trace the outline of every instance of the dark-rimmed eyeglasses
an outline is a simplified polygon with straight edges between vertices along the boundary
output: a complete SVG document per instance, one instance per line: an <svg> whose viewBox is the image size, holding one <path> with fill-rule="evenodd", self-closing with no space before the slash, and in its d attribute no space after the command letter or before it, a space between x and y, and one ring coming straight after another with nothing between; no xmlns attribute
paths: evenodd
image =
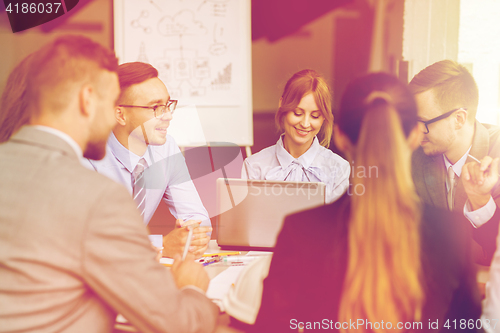
<svg viewBox="0 0 500 333"><path fill-rule="evenodd" d="M176 107L178 100L169 100L166 105L143 106L131 105L117 105L120 107L134 107L138 108L149 109L153 111L155 119L156 118L161 118L167 111L173 114L176 108Z"/></svg>
<svg viewBox="0 0 500 333"><path fill-rule="evenodd" d="M454 112L458 111L462 111L466 112L468 110L465 108L458 108L447 112L439 116L432 119L426 121L422 120L417 120L420 122L424 124L425 126L426 131L423 133L428 135L429 131L428 125L430 124L446 118L453 114Z"/></svg>

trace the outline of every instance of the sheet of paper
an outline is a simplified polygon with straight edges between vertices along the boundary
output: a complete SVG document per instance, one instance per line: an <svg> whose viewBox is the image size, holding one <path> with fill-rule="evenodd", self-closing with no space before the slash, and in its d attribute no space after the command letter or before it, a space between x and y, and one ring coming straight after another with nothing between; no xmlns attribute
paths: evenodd
<svg viewBox="0 0 500 333"><path fill-rule="evenodd" d="M250 251L245 255L252 256L259 256L272 255L273 253L274 252L258 251Z"/></svg>
<svg viewBox="0 0 500 333"><path fill-rule="evenodd" d="M238 277L242 271L246 266L231 266L211 280L207 291L206 296L211 299L218 300L222 300L229 291L231 287L236 281Z"/></svg>
<svg viewBox="0 0 500 333"><path fill-rule="evenodd" d="M169 258L164 257L160 259L160 263L163 264L165 264L172 265L174 261L174 259L170 258Z"/></svg>

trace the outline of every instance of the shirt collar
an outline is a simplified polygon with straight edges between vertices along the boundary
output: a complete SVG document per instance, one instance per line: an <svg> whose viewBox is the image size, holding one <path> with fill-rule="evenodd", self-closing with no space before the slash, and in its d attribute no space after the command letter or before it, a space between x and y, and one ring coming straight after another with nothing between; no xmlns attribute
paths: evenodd
<svg viewBox="0 0 500 333"><path fill-rule="evenodd" d="M456 175L459 177L461 176L461 172L463 167L465 163L472 146L466 151L466 152L456 163L452 165L443 153L443 157L445 164L446 170L448 170L448 169L451 165Z"/></svg>
<svg viewBox="0 0 500 333"><path fill-rule="evenodd" d="M314 160L316 156L318 151L321 147L317 138L318 137L314 137L313 142L308 150L298 158L295 158L284 148L282 138L283 140L283 134L279 139L276 145L276 155L279 162L282 168L288 167L291 163L295 161L300 164L306 169L310 167Z"/></svg>
<svg viewBox="0 0 500 333"><path fill-rule="evenodd" d="M132 173L141 158L144 158L149 165L152 165L151 161L150 156L148 152L150 145L143 156L139 156L129 150L120 143L116 137L113 132L112 132L108 140L108 145L113 156L131 173Z"/></svg>
<svg viewBox="0 0 500 333"><path fill-rule="evenodd" d="M40 125L33 125L31 126L39 130L50 133L60 138L70 145L70 146L74 151L80 160L83 156L83 153L81 148L76 142L76 141L67 134L59 130L55 129L51 127Z"/></svg>

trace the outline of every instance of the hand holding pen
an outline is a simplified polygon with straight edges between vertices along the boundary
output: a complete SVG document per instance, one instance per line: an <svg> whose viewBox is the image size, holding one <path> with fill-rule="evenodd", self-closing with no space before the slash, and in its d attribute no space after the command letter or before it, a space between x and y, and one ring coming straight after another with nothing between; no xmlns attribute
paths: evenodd
<svg viewBox="0 0 500 333"><path fill-rule="evenodd" d="M181 258L177 253L174 257L174 263L172 267L172 273L177 286L180 289L187 286L195 286L205 292L208 290L209 280L207 273L203 268L204 267L194 261L194 255L189 253L190 244L191 244L195 227L191 225L187 227L188 231L188 234Z"/></svg>
<svg viewBox="0 0 500 333"><path fill-rule="evenodd" d="M201 221L192 220L184 221L180 219L176 221L176 227L168 234L163 239L164 248L163 252L165 256L173 258L175 254L182 254L184 250L188 237L191 238L189 247L188 248L188 252L194 254L195 258L200 258L207 248L210 238L206 233L212 231L212 227L199 227ZM193 229L191 235L189 235L189 228Z"/></svg>
<svg viewBox="0 0 500 333"><path fill-rule="evenodd" d="M182 260L183 261L185 260L188 253L188 251L190 247L193 235L194 226L191 226L187 228L189 229L188 234L184 248L181 261Z"/></svg>
<svg viewBox="0 0 500 333"><path fill-rule="evenodd" d="M196 259L200 258L207 249L211 237L206 234L212 232L212 228L205 226L200 226L201 222L200 220L190 220L186 221L178 220L176 222L176 226L179 225L184 228L189 226L193 226L195 227L193 231L192 237L191 244L189 248L189 252L194 254Z"/></svg>
<svg viewBox="0 0 500 333"><path fill-rule="evenodd" d="M499 158L497 158L493 159L493 158L489 156L485 156L482 161L469 154L468 153L468 157L480 164L480 169L484 169L482 170L487 172L490 167L491 164L492 166L495 162L497 167L496 172L497 176L499 176L500 178L500 175L498 171L498 164Z"/></svg>
<svg viewBox="0 0 500 333"><path fill-rule="evenodd" d="M473 210L480 208L487 204L490 199L492 190L499 178L499 158L494 159L489 156L484 157L481 161L469 154L468 156L475 162L466 163L462 169L462 173L461 177L464 188Z"/></svg>
<svg viewBox="0 0 500 333"><path fill-rule="evenodd" d="M193 286L199 288L204 292L206 292L210 281L207 273L201 264L194 261L194 255L187 253L184 261L179 254L175 255L173 264L171 270L173 276L176 284L179 289L188 286Z"/></svg>

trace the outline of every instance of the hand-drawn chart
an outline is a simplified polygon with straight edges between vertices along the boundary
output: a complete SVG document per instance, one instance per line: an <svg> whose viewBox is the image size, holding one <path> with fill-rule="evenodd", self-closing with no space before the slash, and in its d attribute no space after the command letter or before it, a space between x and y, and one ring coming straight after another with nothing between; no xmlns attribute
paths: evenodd
<svg viewBox="0 0 500 333"><path fill-rule="evenodd" d="M178 99L181 105L193 104L199 106L240 106L247 100L244 89L250 79L245 68L248 62L242 55L243 50L241 40L247 33L241 23L241 6L245 3L239 0L128 0L121 3L123 13L122 30L123 38L123 55L117 49L121 62L137 61L148 62L158 69L160 78L166 85L173 99Z"/></svg>
<svg viewBox="0 0 500 333"><path fill-rule="evenodd" d="M115 51L121 63L136 61L149 63L158 69L160 79L166 84L172 99L179 100L177 110L168 130L180 146L194 146L205 145L209 142L213 145L232 145L253 146L251 63L251 7L250 0L114 0L114 19Z"/></svg>

